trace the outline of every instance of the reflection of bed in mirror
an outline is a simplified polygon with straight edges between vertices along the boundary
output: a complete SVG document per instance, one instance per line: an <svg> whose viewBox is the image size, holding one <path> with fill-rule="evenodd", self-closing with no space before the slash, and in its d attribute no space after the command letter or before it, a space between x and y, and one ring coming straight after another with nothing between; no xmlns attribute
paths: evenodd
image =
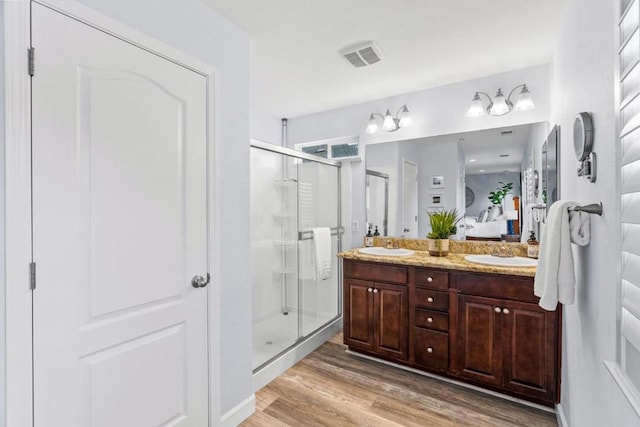
<svg viewBox="0 0 640 427"><path fill-rule="evenodd" d="M464 222L466 233L466 240L501 241L501 236L507 233L507 220L502 217L498 217L489 221L479 222L476 217L465 217Z"/></svg>

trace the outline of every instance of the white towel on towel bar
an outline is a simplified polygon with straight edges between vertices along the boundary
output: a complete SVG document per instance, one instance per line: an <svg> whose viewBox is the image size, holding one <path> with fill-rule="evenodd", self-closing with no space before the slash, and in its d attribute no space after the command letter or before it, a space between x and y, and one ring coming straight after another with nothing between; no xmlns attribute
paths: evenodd
<svg viewBox="0 0 640 427"><path fill-rule="evenodd" d="M326 227L312 228L315 256L316 278L317 281L330 279L332 272L331 241L331 232L329 228Z"/></svg>
<svg viewBox="0 0 640 427"><path fill-rule="evenodd" d="M580 211L569 211L569 222L571 242L581 246L587 246L590 242L590 214Z"/></svg>
<svg viewBox="0 0 640 427"><path fill-rule="evenodd" d="M550 207L540 245L540 251L537 270L534 283L534 294L540 298L539 306L546 310L554 311L558 302L565 304L573 304L575 296L575 276L573 255L571 245L570 214L568 209L579 204L569 201L557 201Z"/></svg>

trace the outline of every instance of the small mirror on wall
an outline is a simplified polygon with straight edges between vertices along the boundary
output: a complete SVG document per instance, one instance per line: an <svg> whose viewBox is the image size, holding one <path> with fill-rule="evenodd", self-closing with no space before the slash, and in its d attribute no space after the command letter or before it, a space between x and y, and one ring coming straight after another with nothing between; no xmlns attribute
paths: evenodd
<svg viewBox="0 0 640 427"><path fill-rule="evenodd" d="M551 204L558 200L560 195L559 188L559 182L558 178L559 174L559 126L555 125L552 129L543 145L542 150L542 201L549 208Z"/></svg>

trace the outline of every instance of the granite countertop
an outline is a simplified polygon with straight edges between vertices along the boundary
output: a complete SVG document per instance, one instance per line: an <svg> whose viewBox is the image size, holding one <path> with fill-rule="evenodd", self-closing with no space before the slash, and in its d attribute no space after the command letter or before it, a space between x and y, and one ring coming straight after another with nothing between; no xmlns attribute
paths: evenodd
<svg viewBox="0 0 640 427"><path fill-rule="evenodd" d="M449 269L467 271L531 277L535 277L536 267L502 267L476 264L465 260L466 253L450 253L445 257L431 257L427 251L416 250L414 255L401 257L387 256L377 256L360 253L356 248L351 250L342 252L336 255L341 258L346 259L392 264Z"/></svg>

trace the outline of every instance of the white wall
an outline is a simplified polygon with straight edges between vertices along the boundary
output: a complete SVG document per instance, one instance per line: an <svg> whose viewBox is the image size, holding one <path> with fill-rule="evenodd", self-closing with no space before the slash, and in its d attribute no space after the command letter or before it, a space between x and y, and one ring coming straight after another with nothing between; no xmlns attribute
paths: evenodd
<svg viewBox="0 0 640 427"><path fill-rule="evenodd" d="M0 31L0 288L3 292L0 292L0 326L0 357L2 369L0 369L0 426L4 426L6 417L5 396L5 354L6 350L5 341L5 329L4 325L5 313L5 217L5 128L5 99L4 48L4 31ZM0 22L4 23L4 2L0 2Z"/></svg>
<svg viewBox="0 0 640 427"><path fill-rule="evenodd" d="M277 145L282 145L282 131L281 118L275 117L261 112L251 108L250 117L250 132L251 138Z"/></svg>
<svg viewBox="0 0 640 427"><path fill-rule="evenodd" d="M419 172L419 194L418 199L419 209L418 234L419 238L425 238L431 230L429 219L426 212L441 209L430 206L430 194L437 193L443 195L444 202L442 208L448 210L458 208L458 191L459 151L457 142L449 142L441 143L430 141L431 142L421 143L420 151ZM439 175L444 176L444 188L430 188L429 184L430 176ZM415 144L420 144L417 140Z"/></svg>
<svg viewBox="0 0 640 427"><path fill-rule="evenodd" d="M561 128L561 187L562 199L575 200L581 203L603 202L603 217L592 216L590 246L575 250L577 281L575 304L564 307L564 313L561 406L569 425L574 427L607 426L640 426L640 420L614 382L603 362L616 360L617 340L616 320L620 262L619 243L620 214L618 206L616 157L618 153L614 89L616 56L615 35L617 20L614 1L590 0L567 0L559 38L554 55L552 71L552 100L551 123L558 123ZM572 129L575 115L583 111L592 112L595 131L594 150L598 155L598 180L594 184L576 176L577 163L573 151Z"/></svg>
<svg viewBox="0 0 640 427"><path fill-rule="evenodd" d="M549 119L549 64L513 71L374 101L334 110L289 119L288 146L292 147L296 143L348 136L358 136L361 144L361 153L365 153L364 146L375 143L408 140L440 135L545 121ZM508 90L523 82L528 83L536 106L534 110L527 112L516 111L501 117L486 116L479 118L467 118L466 113L475 91L483 91L493 94L500 88ZM414 122L413 126L394 132L381 132L374 135L365 134L365 129L369 115L373 112L383 112L387 109L396 110L404 104L408 106ZM361 224L365 224L364 198L365 180L365 161L351 163L351 220L357 220ZM366 231L361 230L351 233L352 246L359 246ZM256 124L251 130L257 134L261 132L268 133L268 129L260 129Z"/></svg>
<svg viewBox="0 0 640 427"><path fill-rule="evenodd" d="M170 0L81 0L87 5L131 27L178 49L213 66L217 71L216 97L218 109L215 113L216 133L214 184L216 192L214 229L217 237L211 245L216 263L212 265L213 285L220 287L221 368L221 413L223 414L252 395L251 291L248 265L249 243L249 39L243 32L197 0L183 0L179 2Z"/></svg>

